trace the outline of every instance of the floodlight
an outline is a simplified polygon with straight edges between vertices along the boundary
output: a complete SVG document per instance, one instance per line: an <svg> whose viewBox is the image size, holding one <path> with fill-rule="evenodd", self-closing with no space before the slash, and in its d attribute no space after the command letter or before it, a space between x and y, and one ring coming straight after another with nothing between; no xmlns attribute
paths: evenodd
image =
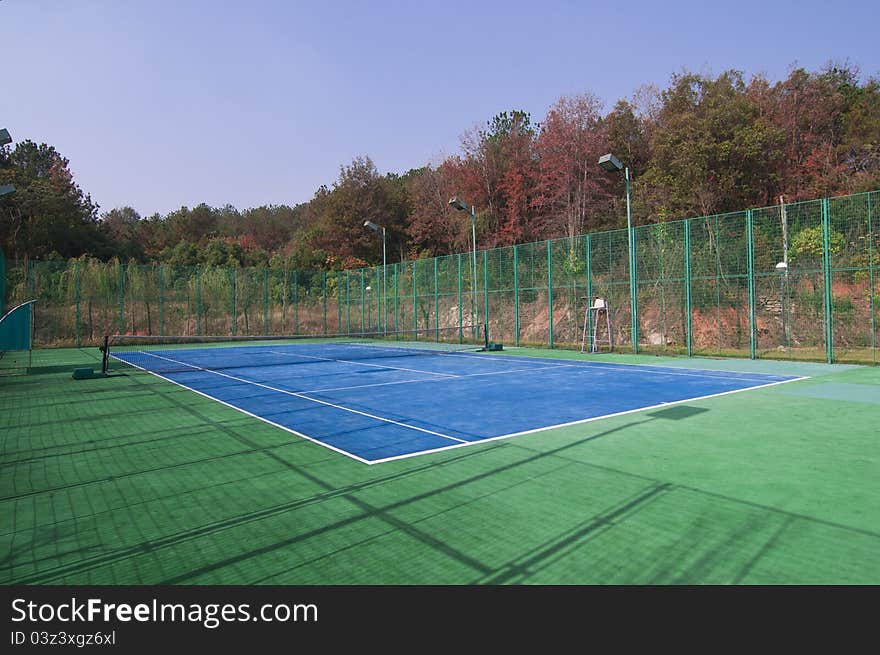
<svg viewBox="0 0 880 655"><path fill-rule="evenodd" d="M614 155L609 153L599 158L598 164L604 171L613 172L624 170L624 166Z"/></svg>

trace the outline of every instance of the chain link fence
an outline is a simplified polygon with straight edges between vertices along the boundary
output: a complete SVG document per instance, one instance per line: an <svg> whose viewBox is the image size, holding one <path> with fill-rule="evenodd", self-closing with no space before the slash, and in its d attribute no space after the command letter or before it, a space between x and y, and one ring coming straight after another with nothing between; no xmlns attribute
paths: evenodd
<svg viewBox="0 0 880 655"><path fill-rule="evenodd" d="M315 335L363 332L429 330L488 323L490 339L513 346L580 347L587 306L597 297L605 298L610 308L613 344L618 351L809 360L876 364L880 323L880 191L634 227L635 296L631 293L627 229L345 271L320 271L124 264L89 261L7 261L3 289L7 307L36 298L36 343L41 346L82 346L96 344L104 334L177 335Z"/></svg>

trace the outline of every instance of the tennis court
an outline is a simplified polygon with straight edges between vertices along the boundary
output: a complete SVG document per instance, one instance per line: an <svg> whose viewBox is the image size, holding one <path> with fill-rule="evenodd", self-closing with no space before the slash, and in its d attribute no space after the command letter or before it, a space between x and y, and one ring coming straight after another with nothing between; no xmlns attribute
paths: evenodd
<svg viewBox="0 0 880 655"><path fill-rule="evenodd" d="M434 344L390 342L331 342L327 343L277 343L270 345L221 344L217 347L139 348L113 353L112 357L357 460L372 464L536 432L643 410L793 381L801 377L579 361L563 361L534 357L509 358L490 353L437 349Z"/></svg>
<svg viewBox="0 0 880 655"><path fill-rule="evenodd" d="M71 370L101 363L98 348L37 350L29 376L0 377L0 510L4 555L3 584L772 584L859 584L880 582L880 531L877 420L880 374L877 368L788 362L672 358L507 348L501 353L430 353L354 359L354 345L333 345L348 357L316 353L319 344L153 345L136 350L167 353L166 367L152 375L113 359L111 377L73 381ZM437 446L413 426L456 437L467 443L439 441L440 451L409 457ZM289 351L349 361L290 362ZM135 360L137 355L118 349L114 355ZM290 419L293 429L269 424ZM399 426L348 410L397 421ZM359 439L370 446L355 452Z"/></svg>

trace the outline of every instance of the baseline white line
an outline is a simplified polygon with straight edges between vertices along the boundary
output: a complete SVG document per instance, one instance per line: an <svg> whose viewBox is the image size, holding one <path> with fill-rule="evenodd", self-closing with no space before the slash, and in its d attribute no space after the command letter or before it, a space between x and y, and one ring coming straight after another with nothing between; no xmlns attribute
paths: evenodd
<svg viewBox="0 0 880 655"><path fill-rule="evenodd" d="M309 397L297 392L290 391L216 371L208 369L144 351L139 351L143 354L205 372L284 394L300 398L305 400L363 416L380 421L462 443L469 443L465 440L423 428L403 423L395 420L346 407L318 399Z"/></svg>
<svg viewBox="0 0 880 655"><path fill-rule="evenodd" d="M548 426L472 441L462 444L458 444L375 460L370 460L369 464L378 464L467 446L517 437L553 429L567 427L643 411L668 407L679 404L703 400L787 383L809 379L809 377L800 377L787 380L777 381L761 385L679 400L661 403L656 405L644 407Z"/></svg>
<svg viewBox="0 0 880 655"><path fill-rule="evenodd" d="M246 415L305 439L316 444L353 459L367 465L371 464L371 460L364 459L360 457L288 427L274 422L266 418L243 409L201 391L194 389L162 375L121 358L111 355L114 359L134 367L177 386L219 403Z"/></svg>

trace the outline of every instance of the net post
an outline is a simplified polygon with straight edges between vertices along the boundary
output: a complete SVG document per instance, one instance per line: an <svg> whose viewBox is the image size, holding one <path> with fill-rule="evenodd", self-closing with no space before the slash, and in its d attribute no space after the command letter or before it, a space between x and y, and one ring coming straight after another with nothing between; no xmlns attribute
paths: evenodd
<svg viewBox="0 0 880 655"><path fill-rule="evenodd" d="M102 375L107 375L109 366L109 336L105 335L103 338L103 343L100 349L102 353L102 362L101 371Z"/></svg>

